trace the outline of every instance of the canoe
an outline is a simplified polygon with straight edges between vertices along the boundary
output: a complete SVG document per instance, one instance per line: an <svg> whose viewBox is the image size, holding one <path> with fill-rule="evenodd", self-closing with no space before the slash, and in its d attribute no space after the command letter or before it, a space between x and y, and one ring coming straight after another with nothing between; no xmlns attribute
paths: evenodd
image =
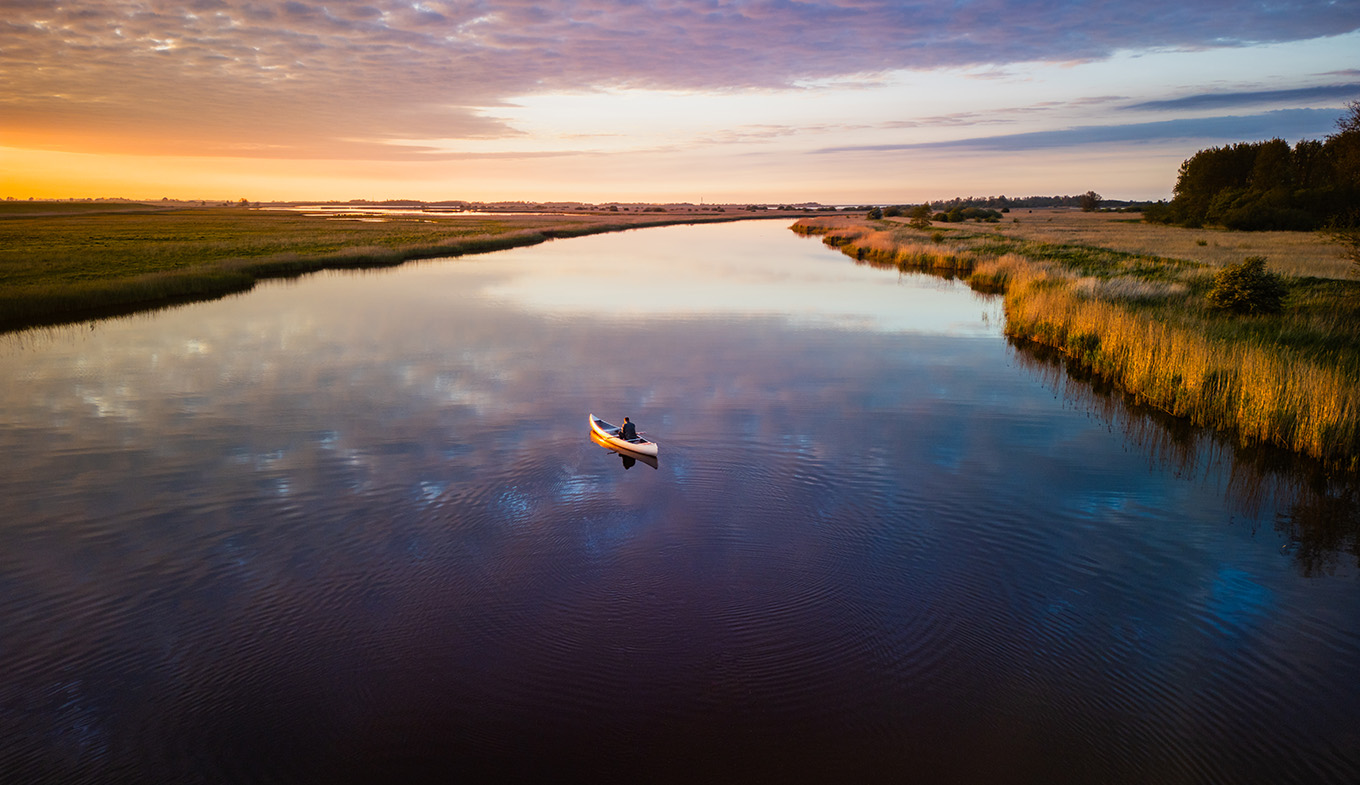
<svg viewBox="0 0 1360 785"><path fill-rule="evenodd" d="M640 436L631 440L626 440L619 435L620 428L590 414L588 418L591 431L610 447L621 449L647 456L657 457L659 445Z"/></svg>

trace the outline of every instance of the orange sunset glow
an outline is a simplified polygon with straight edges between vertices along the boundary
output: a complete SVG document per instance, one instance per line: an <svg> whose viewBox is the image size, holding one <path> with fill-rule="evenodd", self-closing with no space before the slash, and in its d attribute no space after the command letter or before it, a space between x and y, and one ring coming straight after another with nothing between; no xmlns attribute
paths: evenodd
<svg viewBox="0 0 1360 785"><path fill-rule="evenodd" d="M1059 4L817 2L656 3L562 2L260 4L238 0L203 0L186 4L159 2L23 3L10 6L0 36L4 110L0 114L0 196L18 199L67 197L313 199L379 198L904 201L969 193L1069 193L1093 188L1124 198L1166 198L1179 162L1203 147L1239 139L1321 137L1347 101L1360 93L1360 10L1354 4L1300 3L1250 14L1227 2L1100 7Z"/></svg>

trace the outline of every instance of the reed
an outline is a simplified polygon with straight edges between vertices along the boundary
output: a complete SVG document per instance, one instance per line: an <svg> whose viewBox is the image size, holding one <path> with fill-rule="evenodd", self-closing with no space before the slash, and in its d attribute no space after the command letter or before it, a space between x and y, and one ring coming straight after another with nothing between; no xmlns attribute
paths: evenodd
<svg viewBox="0 0 1360 785"><path fill-rule="evenodd" d="M971 287L1003 294L1007 335L1058 349L1080 367L1106 379L1141 402L1200 425L1235 434L1243 442L1279 445L1317 459L1333 469L1360 472L1360 282L1317 277L1286 277L1290 292L1280 315L1237 316L1210 308L1205 296L1213 282L1215 264L1154 254L964 229L950 233L948 269L966 271ZM911 234L880 221L841 222L818 228L814 219L795 229L805 235L816 235L855 258L876 258L928 270L938 267L922 253L924 233Z"/></svg>
<svg viewBox="0 0 1360 785"><path fill-rule="evenodd" d="M959 247L932 242L904 240L898 233L888 229L873 229L848 223L821 225L816 224L817 218L795 222L793 230L805 235L820 235L825 245L840 249L844 253L861 261L907 268L943 270L959 273L971 272L977 256Z"/></svg>
<svg viewBox="0 0 1360 785"><path fill-rule="evenodd" d="M1091 296L1073 280L1039 274L1013 277L1005 291L1006 333L1057 348L1086 368L1116 384L1142 402L1198 424L1237 433L1244 441L1279 445L1350 470L1360 469L1356 462L1360 436L1360 377L1355 373L1354 362L1330 364L1245 335L1225 335L1224 330L1204 329L1200 318L1173 318L1117 300Z"/></svg>
<svg viewBox="0 0 1360 785"><path fill-rule="evenodd" d="M140 310L150 304L157 306L212 298L247 290L255 284L255 278L244 272L216 269L191 271L161 271L119 280L96 280L33 285L0 289L0 328L12 328L71 321L70 315L81 315L86 318Z"/></svg>

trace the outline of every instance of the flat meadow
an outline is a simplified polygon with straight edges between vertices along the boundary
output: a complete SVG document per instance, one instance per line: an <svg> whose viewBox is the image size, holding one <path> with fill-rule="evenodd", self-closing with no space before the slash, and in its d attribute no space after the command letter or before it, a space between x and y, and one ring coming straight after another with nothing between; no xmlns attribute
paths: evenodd
<svg viewBox="0 0 1360 785"><path fill-rule="evenodd" d="M389 266L413 259L463 255L543 242L550 239L649 226L771 216L727 213L714 214L524 213L472 214L431 212L411 215L326 215L279 209L252 209L238 206L165 208L157 205L120 204L0 202L0 330L68 322L244 291L263 278L295 276L319 270Z"/></svg>
<svg viewBox="0 0 1360 785"><path fill-rule="evenodd" d="M1342 258L1340 245L1320 239L1316 233L1277 231L1245 232L1211 228L1191 229L1168 225L1144 223L1137 214L1049 209L1030 211L1017 208L999 224L977 224L1006 236L1031 242L1100 247L1127 253L1195 261L1213 267L1239 262L1243 257L1266 256L1270 270L1289 275L1344 279L1349 275L1350 263Z"/></svg>
<svg viewBox="0 0 1360 785"><path fill-rule="evenodd" d="M1141 403L1206 426L1234 434L1242 443L1278 445L1318 460L1329 469L1360 472L1360 282L1338 246L1308 232L1237 232L1143 224L1134 214L1021 209L997 223L939 223L915 229L902 220L841 216L800 220L793 226L864 262L924 269L965 278L976 289L1003 293L1008 336L1056 348L1079 367L1109 380ZM1217 272L1251 257L1265 257L1267 270L1281 276L1287 290L1280 313L1242 315L1216 308L1207 300Z"/></svg>

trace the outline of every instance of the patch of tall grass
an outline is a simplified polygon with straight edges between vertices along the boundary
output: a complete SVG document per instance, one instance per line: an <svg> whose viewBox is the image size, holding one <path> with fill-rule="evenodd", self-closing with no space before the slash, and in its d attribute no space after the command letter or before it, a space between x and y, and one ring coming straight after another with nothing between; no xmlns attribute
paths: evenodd
<svg viewBox="0 0 1360 785"><path fill-rule="evenodd" d="M136 310L149 304L159 305L218 297L250 289L257 279L245 272L211 269L188 272L178 271L155 272L119 280L97 280L34 285L0 289L0 329L43 324L55 324L70 320L75 315L87 318Z"/></svg>
<svg viewBox="0 0 1360 785"><path fill-rule="evenodd" d="M858 260L900 267L951 271L957 273L970 272L977 258L959 247L934 242L904 241L895 231L848 225L820 227L814 219L798 221L794 225L794 231L807 235L820 235L824 244L836 248Z"/></svg>
<svg viewBox="0 0 1360 785"><path fill-rule="evenodd" d="M1057 348L1143 402L1198 424L1238 433L1244 441L1276 444L1348 469L1360 468L1356 461L1360 437L1360 381L1353 369L1309 358L1275 344L1252 339L1251 333L1200 329L1195 317L1167 318L1156 310L1138 307L1126 301L1089 296L1078 280L1061 279L1041 271L1010 278L1005 293L1006 333Z"/></svg>
<svg viewBox="0 0 1360 785"><path fill-rule="evenodd" d="M1288 294L1281 314L1241 316L1213 308L1206 297L1214 282L1214 267L1191 260L978 233L956 232L950 239L948 270L964 271L974 289L1003 293L1007 335L1055 348L1083 368L1111 382L1141 402L1191 422L1237 435L1245 443L1275 444L1315 458L1334 469L1360 472L1360 282L1285 276ZM919 251L926 244L879 221L843 222L818 228L814 218L794 228L802 234L821 234L827 243L856 258L877 258L927 270L939 268Z"/></svg>

